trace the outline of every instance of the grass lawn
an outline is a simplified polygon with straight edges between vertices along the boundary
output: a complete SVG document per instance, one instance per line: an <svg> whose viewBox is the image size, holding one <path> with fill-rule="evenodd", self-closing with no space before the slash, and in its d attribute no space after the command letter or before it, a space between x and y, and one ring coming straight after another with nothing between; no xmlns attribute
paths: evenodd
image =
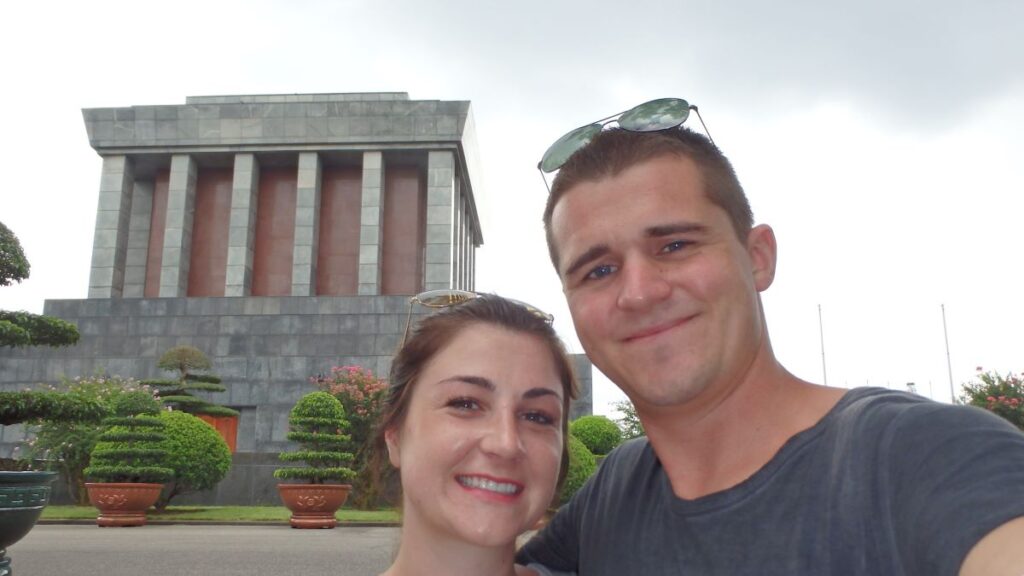
<svg viewBox="0 0 1024 576"><path fill-rule="evenodd" d="M287 522L290 514L284 506L175 506L171 505L162 513L157 513L151 510L146 514L151 521L177 521L266 522ZM337 512L336 517L340 523L352 522L367 523L396 523L400 520L398 513L395 509L373 510L343 509ZM92 506L50 505L42 511L42 520L65 520L94 519L98 511Z"/></svg>

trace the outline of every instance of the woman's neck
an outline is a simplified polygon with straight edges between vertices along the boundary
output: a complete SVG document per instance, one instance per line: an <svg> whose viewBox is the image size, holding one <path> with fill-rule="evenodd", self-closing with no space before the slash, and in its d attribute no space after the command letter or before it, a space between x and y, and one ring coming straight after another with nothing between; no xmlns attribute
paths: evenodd
<svg viewBox="0 0 1024 576"><path fill-rule="evenodd" d="M481 547L453 538L427 534L420 530L411 530L409 526L404 526L402 532L402 539L397 556L392 565L382 576L457 575L474 576L511 576L515 574L514 562L515 546L514 542L498 547Z"/></svg>

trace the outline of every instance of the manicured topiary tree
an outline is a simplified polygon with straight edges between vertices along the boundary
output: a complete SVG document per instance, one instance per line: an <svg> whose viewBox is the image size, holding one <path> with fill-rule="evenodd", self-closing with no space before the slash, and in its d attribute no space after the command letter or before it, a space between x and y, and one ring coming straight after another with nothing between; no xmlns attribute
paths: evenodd
<svg viewBox="0 0 1024 576"><path fill-rule="evenodd" d="M79 338L79 333L75 325L60 319L25 312L0 311L0 347L47 346L58 347L76 344ZM19 241L12 231L0 222L0 287L18 283L28 278L30 267Z"/></svg>
<svg viewBox="0 0 1024 576"><path fill-rule="evenodd" d="M0 391L0 425L10 425L44 419L58 421L99 421L105 414L104 408L99 401L67 395L60 392L40 390L27 390L25 391Z"/></svg>
<svg viewBox="0 0 1024 576"><path fill-rule="evenodd" d="M138 390L123 394L114 401L113 410L115 415L104 419L105 429L91 454L91 464L84 472L87 478L101 482L124 483L163 483L173 478L174 471L163 464L169 454L162 444L167 440L164 432L165 424L158 416L160 405L147 391Z"/></svg>
<svg viewBox="0 0 1024 576"><path fill-rule="evenodd" d="M158 367L165 371L175 373L178 378L143 380L143 384L153 387L164 404L174 409L193 414L203 414L213 416L238 416L238 411L212 403L195 395L194 392L222 392L226 390L218 376L203 373L211 369L211 362L204 353L192 346L176 346L166 351L158 361Z"/></svg>
<svg viewBox="0 0 1024 576"><path fill-rule="evenodd" d="M227 444L214 428L193 415L178 411L161 411L159 417L164 422L166 439L162 444L168 453L162 464L173 470L174 477L166 483L163 492L154 507L159 511L164 510L174 497L191 492L206 490L212 488L225 477L231 465L231 455Z"/></svg>
<svg viewBox="0 0 1024 576"><path fill-rule="evenodd" d="M569 467L565 481L560 492L559 503L565 505L597 469L596 461L593 454L589 450L580 440L570 433L569 440Z"/></svg>
<svg viewBox="0 0 1024 576"><path fill-rule="evenodd" d="M306 467L284 467L276 469L273 477L284 480L304 480L310 483L319 484L331 481L344 483L356 474L347 466L355 456L349 451L350 437L342 433L348 426L343 406L338 399L326 392L316 391L304 395L290 412L287 439L300 444L300 450L281 453L278 458L286 462L306 462Z"/></svg>
<svg viewBox="0 0 1024 576"><path fill-rule="evenodd" d="M577 438L595 455L606 455L622 441L622 432L614 422L605 416L599 415L588 415L579 418L570 423L570 431Z"/></svg>

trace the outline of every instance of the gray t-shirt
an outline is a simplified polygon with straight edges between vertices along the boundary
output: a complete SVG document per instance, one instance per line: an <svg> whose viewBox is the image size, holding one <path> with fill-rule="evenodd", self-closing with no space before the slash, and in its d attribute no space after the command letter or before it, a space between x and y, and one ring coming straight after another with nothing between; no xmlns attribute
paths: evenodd
<svg viewBox="0 0 1024 576"><path fill-rule="evenodd" d="M767 465L736 487L692 500L678 499L649 443L643 438L623 444L609 455L597 473L536 537L522 547L516 560L524 564L536 562L557 570L576 571L582 576L684 574L743 576L912 575L955 576L966 554L980 538L999 525L1024 514L1024 434L1000 418L976 408L940 404L909 394L870 387L849 391L820 422L790 439Z"/></svg>

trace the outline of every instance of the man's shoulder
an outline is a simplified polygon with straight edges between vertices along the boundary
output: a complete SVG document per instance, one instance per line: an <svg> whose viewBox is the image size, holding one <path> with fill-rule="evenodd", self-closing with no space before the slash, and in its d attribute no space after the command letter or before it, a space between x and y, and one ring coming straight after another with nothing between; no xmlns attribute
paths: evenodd
<svg viewBox="0 0 1024 576"><path fill-rule="evenodd" d="M853 388L846 393L828 417L837 424L846 426L867 427L873 429L889 426L900 428L924 426L947 426L953 424L974 423L1002 427L1004 422L990 413L972 406L945 404L911 393L872 387Z"/></svg>

